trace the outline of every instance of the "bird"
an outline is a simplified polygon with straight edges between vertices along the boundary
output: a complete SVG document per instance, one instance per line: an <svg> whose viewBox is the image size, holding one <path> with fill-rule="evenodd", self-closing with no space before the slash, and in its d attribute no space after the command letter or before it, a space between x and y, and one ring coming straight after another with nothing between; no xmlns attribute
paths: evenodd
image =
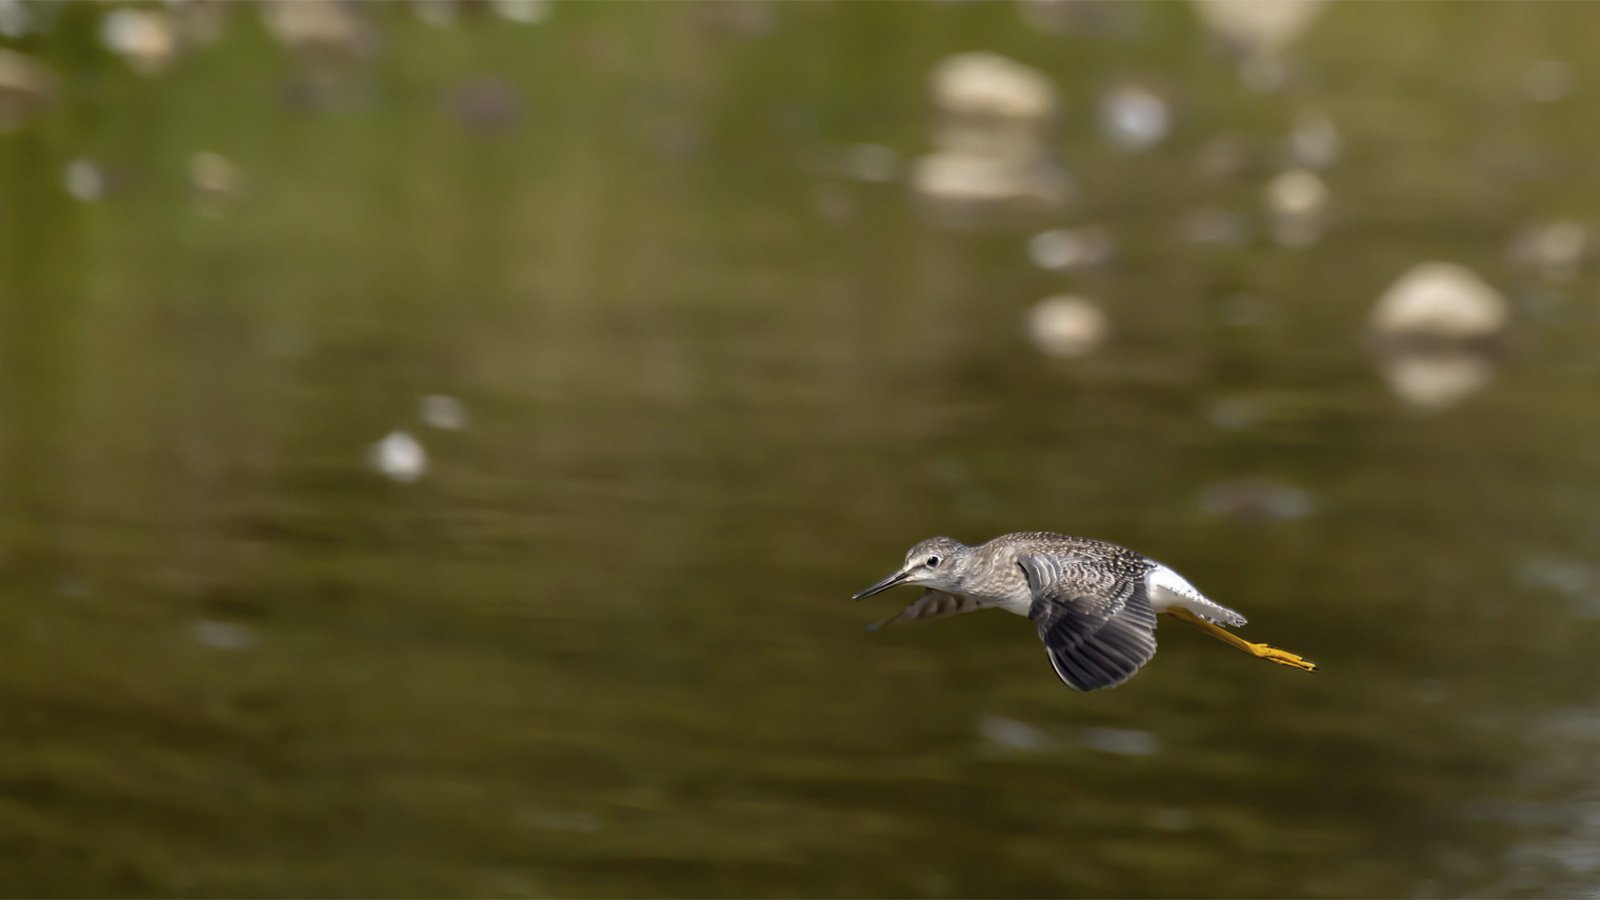
<svg viewBox="0 0 1600 900"><path fill-rule="evenodd" d="M1173 569L1134 550L1104 541L1041 531L1007 533L974 547L941 535L912 545L899 570L852 596L856 602L901 585L923 585L924 593L903 611L874 627L995 608L1026 616L1034 622L1055 673L1066 684L1082 692L1121 686L1155 656L1157 614L1176 618L1254 657L1306 671L1315 671L1316 664L1296 654L1265 644L1247 641L1226 629L1246 624L1244 615L1209 599Z"/></svg>

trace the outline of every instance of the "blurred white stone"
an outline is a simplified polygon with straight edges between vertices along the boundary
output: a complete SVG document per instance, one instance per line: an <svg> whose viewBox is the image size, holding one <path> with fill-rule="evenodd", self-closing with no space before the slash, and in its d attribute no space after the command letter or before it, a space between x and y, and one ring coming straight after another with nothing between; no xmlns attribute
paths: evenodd
<svg viewBox="0 0 1600 900"><path fill-rule="evenodd" d="M376 36L367 20L357 8L360 4L349 4L333 0L270 0L262 7L264 20L269 30L279 41L292 50L305 56L327 59L360 58L368 55L376 48Z"/></svg>
<svg viewBox="0 0 1600 900"><path fill-rule="evenodd" d="M1411 406L1432 410L1451 406L1487 385L1493 374L1491 359L1479 352L1463 349L1451 351L1399 352L1379 358L1379 368L1394 394Z"/></svg>
<svg viewBox="0 0 1600 900"><path fill-rule="evenodd" d="M552 11L552 3L548 0L490 0L490 5L496 14L507 20L524 24L536 24L549 18Z"/></svg>
<svg viewBox="0 0 1600 900"><path fill-rule="evenodd" d="M170 16L161 10L121 8L110 11L101 22L100 39L105 47L125 60L139 73L149 75L162 71L175 59L179 48L177 31Z"/></svg>
<svg viewBox="0 0 1600 900"><path fill-rule="evenodd" d="M0 37L15 39L26 36L32 28L32 18L28 6L19 0L0 0Z"/></svg>
<svg viewBox="0 0 1600 900"><path fill-rule="evenodd" d="M949 57L937 65L931 77L931 88L937 116L934 136L935 152L916 161L909 183L934 216L957 221L995 217L1034 216L1056 212L1067 201L1071 186L1060 166L1054 163L1049 129L1055 109L1055 91L1043 74L993 53L968 53Z"/></svg>
<svg viewBox="0 0 1600 900"><path fill-rule="evenodd" d="M1328 116L1319 113L1303 112L1295 117L1289 136L1290 157L1298 164L1310 168L1326 168L1338 161L1342 151L1342 139L1336 126Z"/></svg>
<svg viewBox="0 0 1600 900"><path fill-rule="evenodd" d="M107 178L103 170L96 162L83 158L77 158L68 163L64 173L64 187L69 195L82 202L94 202L103 198L107 189Z"/></svg>
<svg viewBox="0 0 1600 900"><path fill-rule="evenodd" d="M1171 114L1166 101L1154 91L1136 84L1126 84L1109 89L1100 99L1098 110L1099 125L1102 135L1113 145L1125 150L1137 151L1151 148L1166 138L1171 128Z"/></svg>
<svg viewBox="0 0 1600 900"><path fill-rule="evenodd" d="M461 430L468 426L469 418L464 403L453 397L435 394L422 396L419 401L419 417L424 424L430 427L443 430Z"/></svg>
<svg viewBox="0 0 1600 900"><path fill-rule="evenodd" d="M369 448L367 456L368 465L374 470L393 480L403 483L412 483L424 476L428 469L428 458L425 449L413 436L404 431L395 430Z"/></svg>
<svg viewBox="0 0 1600 900"><path fill-rule="evenodd" d="M1528 97L1536 102L1545 103L1555 102L1565 98L1572 92L1573 72L1571 64L1558 60L1543 60L1529 69L1524 79L1524 90Z"/></svg>
<svg viewBox="0 0 1600 900"><path fill-rule="evenodd" d="M211 620L201 620L194 623L190 629L196 642L214 649L233 651L248 649L256 643L256 636L252 630L242 625Z"/></svg>
<svg viewBox="0 0 1600 900"><path fill-rule="evenodd" d="M1034 305L1028 313L1027 324L1028 335L1039 350L1047 355L1063 358L1079 357L1091 353L1103 345L1109 334L1109 323L1104 313L1089 300L1069 295L1060 295L1047 298Z"/></svg>
<svg viewBox="0 0 1600 900"><path fill-rule="evenodd" d="M1114 251L1115 245L1110 233L1102 227L1087 226L1075 229L1054 229L1034 235L1028 242L1028 254L1031 261L1042 269L1061 271L1098 266L1108 261Z"/></svg>
<svg viewBox="0 0 1600 900"><path fill-rule="evenodd" d="M1040 72L994 53L970 52L949 57L939 63L932 76L933 97L937 108L941 113L965 116L1042 119L1052 116L1055 110L1055 92L1047 78Z"/></svg>
<svg viewBox="0 0 1600 900"><path fill-rule="evenodd" d="M1395 394L1410 405L1435 410L1455 403L1486 385L1493 373L1491 354L1493 340L1503 335L1509 326L1510 308L1504 297L1470 270L1452 263L1428 262L1413 267L1382 295L1373 311L1370 322L1381 371Z"/></svg>
<svg viewBox="0 0 1600 900"><path fill-rule="evenodd" d="M1211 31L1248 54L1279 55L1309 28L1327 0L1192 0L1192 4Z"/></svg>
<svg viewBox="0 0 1600 900"><path fill-rule="evenodd" d="M1318 215L1326 208L1328 192L1324 181L1314 173L1304 169L1285 172L1274 178L1268 185L1265 192L1268 211L1275 216L1290 217L1306 217Z"/></svg>
<svg viewBox="0 0 1600 900"><path fill-rule="evenodd" d="M1380 339L1399 340L1410 338L1440 341L1475 341L1499 335L1508 327L1509 306L1501 294L1464 266L1441 262L1426 262L1417 265L1407 272L1381 296L1371 316L1371 326Z"/></svg>
<svg viewBox="0 0 1600 900"><path fill-rule="evenodd" d="M1311 171L1301 169L1283 173L1274 178L1265 188L1265 202L1273 235L1279 242L1287 246L1307 246L1321 236L1327 204L1328 190L1322 179Z"/></svg>
<svg viewBox="0 0 1600 900"><path fill-rule="evenodd" d="M1507 254L1513 263L1536 272L1544 278L1562 281L1571 280L1593 263L1600 250L1591 232L1581 223L1564 219L1525 227L1513 237Z"/></svg>

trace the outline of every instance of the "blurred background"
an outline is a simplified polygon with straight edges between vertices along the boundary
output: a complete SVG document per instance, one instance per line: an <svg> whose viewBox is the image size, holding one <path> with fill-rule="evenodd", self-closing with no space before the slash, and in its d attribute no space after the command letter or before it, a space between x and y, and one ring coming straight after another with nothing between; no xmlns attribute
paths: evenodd
<svg viewBox="0 0 1600 900"><path fill-rule="evenodd" d="M1600 8L1589 4L927 2L911 3L57 3L0 1L0 892L11 895L764 896L1595 896L1600 887L1600 127ZM1317 659L1316 676L1262 664L1184 628L1165 628L1156 662L1121 690L1078 695L1055 680L1030 623L998 612L866 633L916 592L848 602L934 533L974 542L1026 528L1116 540L1162 560L1253 620L1244 633Z"/></svg>

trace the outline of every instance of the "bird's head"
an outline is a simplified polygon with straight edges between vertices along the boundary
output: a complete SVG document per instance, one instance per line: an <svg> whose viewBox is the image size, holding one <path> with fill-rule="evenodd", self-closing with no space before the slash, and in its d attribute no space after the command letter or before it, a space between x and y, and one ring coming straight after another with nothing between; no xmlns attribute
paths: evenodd
<svg viewBox="0 0 1600 900"><path fill-rule="evenodd" d="M949 537L935 537L919 542L910 549L900 570L854 595L852 599L860 600L901 584L918 585L940 589L948 589L959 584L971 548Z"/></svg>

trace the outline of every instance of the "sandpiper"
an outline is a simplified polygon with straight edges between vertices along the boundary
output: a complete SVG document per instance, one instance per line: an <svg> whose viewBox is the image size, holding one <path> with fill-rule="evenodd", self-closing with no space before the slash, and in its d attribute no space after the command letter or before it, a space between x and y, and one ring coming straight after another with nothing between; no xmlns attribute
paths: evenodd
<svg viewBox="0 0 1600 900"><path fill-rule="evenodd" d="M881 625L956 614L994 607L1033 619L1056 674L1068 685L1083 691L1114 687L1132 677L1156 652L1155 630L1157 613L1175 617L1254 657L1311 672L1315 664L1293 653L1264 644L1248 642L1221 627L1244 625L1246 617L1205 597L1174 570L1139 553L1111 543L1048 532L1014 532L971 547L948 537L934 537L912 546L900 570L852 597L857 601L901 584L926 586L921 598Z"/></svg>

